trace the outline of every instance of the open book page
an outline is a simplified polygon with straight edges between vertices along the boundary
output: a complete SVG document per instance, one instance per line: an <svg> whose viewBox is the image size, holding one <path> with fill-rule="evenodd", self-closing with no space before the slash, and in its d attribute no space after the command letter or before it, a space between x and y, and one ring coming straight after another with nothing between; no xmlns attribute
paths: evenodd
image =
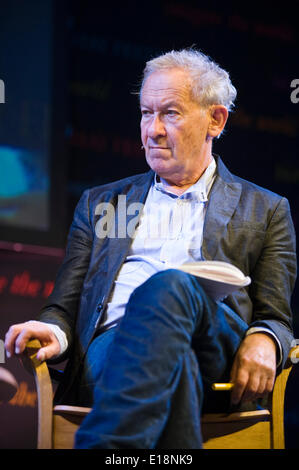
<svg viewBox="0 0 299 470"><path fill-rule="evenodd" d="M218 261L200 261L198 262L186 263L175 268L194 275L200 278L200 283L208 295L215 300L222 300L228 295L242 287L248 286L251 282L250 277L244 275L240 269L230 263Z"/></svg>

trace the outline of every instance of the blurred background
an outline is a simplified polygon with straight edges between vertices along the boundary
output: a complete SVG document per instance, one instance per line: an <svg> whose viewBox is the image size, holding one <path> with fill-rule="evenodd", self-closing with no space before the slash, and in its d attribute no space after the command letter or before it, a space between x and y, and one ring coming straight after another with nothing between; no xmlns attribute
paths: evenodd
<svg viewBox="0 0 299 470"><path fill-rule="evenodd" d="M298 234L299 171L298 156L299 111L298 28L299 1L292 0L284 7L265 1L244 3L165 0L114 2L83 0L63 1L47 0L1 1L0 22L0 304L0 347L2 347L5 333L12 323L33 319L52 289L56 271L63 256L67 233L75 206L84 189L148 170L141 147L138 100L134 93L138 88L145 61L168 50L194 46L210 56L229 72L238 93L235 110L230 116L225 134L214 146L214 152L219 154L232 172L289 198L294 222ZM0 448L34 448L36 444L36 395L33 381L15 359L4 358L4 366L15 374L20 386L19 392L8 404L1 403ZM297 401L299 386L298 373L293 373L287 392L286 423L286 443L288 448L299 448L299 408ZM299 293L296 287L293 298L295 338L299 338Z"/></svg>

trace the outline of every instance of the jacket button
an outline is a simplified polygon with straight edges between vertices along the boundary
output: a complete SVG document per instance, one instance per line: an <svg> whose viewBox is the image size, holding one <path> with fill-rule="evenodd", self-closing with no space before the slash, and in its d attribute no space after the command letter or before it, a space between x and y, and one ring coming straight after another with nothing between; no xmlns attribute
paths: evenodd
<svg viewBox="0 0 299 470"><path fill-rule="evenodd" d="M103 306L102 302L100 305L99 303L96 309L98 313L99 312L102 310Z"/></svg>

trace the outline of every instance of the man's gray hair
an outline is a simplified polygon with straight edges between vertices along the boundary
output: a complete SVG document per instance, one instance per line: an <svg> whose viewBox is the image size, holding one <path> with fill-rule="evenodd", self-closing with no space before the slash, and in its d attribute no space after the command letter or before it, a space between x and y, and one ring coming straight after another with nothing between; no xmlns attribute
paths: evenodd
<svg viewBox="0 0 299 470"><path fill-rule="evenodd" d="M143 72L143 78L140 92L141 94L144 83L148 76L154 72L175 68L180 68L188 71L192 82L192 91L193 97L200 105L205 107L214 104L222 104L230 111L232 110L237 93L235 88L232 84L228 73L206 55L197 50L191 48L178 51L173 50L148 61Z"/></svg>

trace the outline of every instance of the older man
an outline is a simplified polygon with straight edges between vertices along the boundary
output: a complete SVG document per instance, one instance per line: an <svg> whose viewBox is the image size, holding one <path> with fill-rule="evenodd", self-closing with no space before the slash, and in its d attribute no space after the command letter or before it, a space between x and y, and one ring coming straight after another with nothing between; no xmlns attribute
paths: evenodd
<svg viewBox="0 0 299 470"><path fill-rule="evenodd" d="M231 174L219 158L212 155L212 143L223 131L236 94L227 73L202 53L194 50L171 51L147 63L140 92L141 136L147 162L151 168L149 172L86 191L78 203L70 232L65 260L59 272L54 290L38 320L12 326L6 336L7 354L23 352L27 339L36 337L42 341L39 359L70 358L55 400L94 407L76 435L77 448L201 448L200 416L203 410L225 406L212 395L209 387L213 381L230 380L235 384L230 399L234 403L256 399L271 391L277 370L283 366L292 341L290 299L296 274L295 237L287 200ZM251 286L228 296L223 302L216 302L208 296L196 278L171 267L185 262L212 259L231 262L252 278Z"/></svg>

